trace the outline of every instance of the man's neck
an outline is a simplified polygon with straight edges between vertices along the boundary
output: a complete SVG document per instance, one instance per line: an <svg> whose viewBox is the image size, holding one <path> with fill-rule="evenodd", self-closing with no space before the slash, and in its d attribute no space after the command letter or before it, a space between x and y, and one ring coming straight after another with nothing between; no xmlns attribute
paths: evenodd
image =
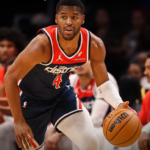
<svg viewBox="0 0 150 150"><path fill-rule="evenodd" d="M64 39L58 29L58 37L59 43L60 45L67 55L71 55L76 51L78 47L79 37L80 36L80 32L71 40L66 40Z"/></svg>
<svg viewBox="0 0 150 150"><path fill-rule="evenodd" d="M89 74L84 74L86 75L79 75L79 77L80 85L82 89L86 89L90 83L93 78L93 76Z"/></svg>

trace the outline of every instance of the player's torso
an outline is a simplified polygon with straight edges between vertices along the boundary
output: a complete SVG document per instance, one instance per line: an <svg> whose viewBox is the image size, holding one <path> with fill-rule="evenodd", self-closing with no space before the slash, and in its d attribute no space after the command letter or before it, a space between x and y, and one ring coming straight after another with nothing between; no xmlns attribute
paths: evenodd
<svg viewBox="0 0 150 150"><path fill-rule="evenodd" d="M90 83L87 87L86 89L82 89L82 88L80 84L79 78L77 78L76 83L74 87L74 90L78 97L82 102L83 104L91 114L92 109L95 99L95 81L93 78Z"/></svg>
<svg viewBox="0 0 150 150"><path fill-rule="evenodd" d="M90 34L86 29L82 28L81 27L80 34L79 44L76 51L73 55L69 56L67 56L63 49L61 47L58 41L58 30L57 26L50 26L39 30L39 32L43 32L46 34L49 39L51 46L51 50L52 56L50 61L46 64L42 63L35 66L22 80L19 85L22 91L30 96L31 96L37 99L41 99L46 100L55 98L62 90L65 84L69 83L68 79L70 72L72 72L77 68L82 65L89 60Z"/></svg>

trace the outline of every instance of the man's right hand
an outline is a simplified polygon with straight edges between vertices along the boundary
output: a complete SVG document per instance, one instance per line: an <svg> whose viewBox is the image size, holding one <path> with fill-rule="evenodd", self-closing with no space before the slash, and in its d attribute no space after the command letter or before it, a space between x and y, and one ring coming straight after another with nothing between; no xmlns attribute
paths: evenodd
<svg viewBox="0 0 150 150"><path fill-rule="evenodd" d="M27 150L28 149L30 148L28 147L32 147L32 145L30 139L31 138L32 140L34 136L33 135L32 131L28 125L25 121L15 121L15 130L16 140L19 147L20 148L23 150L25 150L25 147L23 146L25 145ZM23 144L24 143L24 145Z"/></svg>
<svg viewBox="0 0 150 150"><path fill-rule="evenodd" d="M148 150L148 148L150 144L150 138L146 132L142 132L140 137L138 141L138 145L140 150Z"/></svg>

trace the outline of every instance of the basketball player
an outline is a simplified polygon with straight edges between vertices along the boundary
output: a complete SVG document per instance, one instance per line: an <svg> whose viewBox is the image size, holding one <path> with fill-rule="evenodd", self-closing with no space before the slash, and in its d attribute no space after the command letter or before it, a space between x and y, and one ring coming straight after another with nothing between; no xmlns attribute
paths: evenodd
<svg viewBox="0 0 150 150"><path fill-rule="evenodd" d="M109 80L104 62L105 56L105 48L103 42L97 37L86 29L81 27L84 22L84 6L80 0L60 0L57 5L56 10L56 23L57 25L44 28L38 31L38 34L19 55L11 67L10 67L5 76L5 82L6 92L15 123L15 129L16 139L19 147L23 149L31 147L31 143L33 143L33 137L39 145L39 147L33 144L34 148L42 149L43 145L45 131L49 122L52 122L58 132L62 132L74 142L80 150L98 150L99 147L97 138L93 130L94 130L92 122L88 112L78 99L73 91L73 88L67 88L70 84L68 79L69 73L78 68L90 59L91 61L91 65L95 80L99 91L105 100L116 109L124 108L129 109L128 102L123 102L116 88ZM21 80L19 86L22 92L20 97L17 82L20 78Z"/></svg>

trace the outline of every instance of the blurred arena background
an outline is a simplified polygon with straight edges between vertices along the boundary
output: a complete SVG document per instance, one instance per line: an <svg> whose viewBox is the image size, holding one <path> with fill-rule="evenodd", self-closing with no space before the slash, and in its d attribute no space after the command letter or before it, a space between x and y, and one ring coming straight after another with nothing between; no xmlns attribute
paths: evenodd
<svg viewBox="0 0 150 150"><path fill-rule="evenodd" d="M144 110L147 104L148 105L149 94L150 84L144 74L145 66L145 62L147 58L150 51L150 0L99 0L81 0L84 4L86 9L85 14L85 23L83 26L95 34L102 39L105 45L106 49L106 60L105 60L108 71L110 73L114 76L117 82L119 89L120 94L123 100L129 100L131 107L137 110L138 114L140 114L141 106ZM19 1L14 0L12 1L1 1L0 18L0 62L2 67L5 67L5 70L0 68L0 137L0 142L10 143L4 135L12 136L9 131L4 132L4 134L1 134L1 126L7 121L13 120L7 116L11 114L9 111L9 107L7 103L7 99L4 91L3 78L8 65L11 65L13 62L12 58L17 56L19 53L36 34L37 30L43 27L55 24L55 7L58 1L59 0L49 0L27 1L23 0ZM13 42L17 45L14 41L17 41L10 35L8 39L6 34L10 32L10 28L17 29L20 35L16 35L15 34L16 38L22 37L20 42L22 46L22 49L18 49L18 53L13 55L13 57L9 56L4 63L1 54L1 48L2 50L1 41L8 40ZM144 127L150 120L150 116L146 113L150 111L150 106L146 112L141 114L140 118ZM147 130L147 135L144 134L143 136L150 140L148 136L149 132ZM147 101L146 104L142 104L143 99ZM1 143L0 145L0 150L8 150L10 149L1 149ZM118 148L112 147L113 150ZM147 118L143 118L143 116L147 116ZM150 130L150 126L148 126L149 131Z"/></svg>

